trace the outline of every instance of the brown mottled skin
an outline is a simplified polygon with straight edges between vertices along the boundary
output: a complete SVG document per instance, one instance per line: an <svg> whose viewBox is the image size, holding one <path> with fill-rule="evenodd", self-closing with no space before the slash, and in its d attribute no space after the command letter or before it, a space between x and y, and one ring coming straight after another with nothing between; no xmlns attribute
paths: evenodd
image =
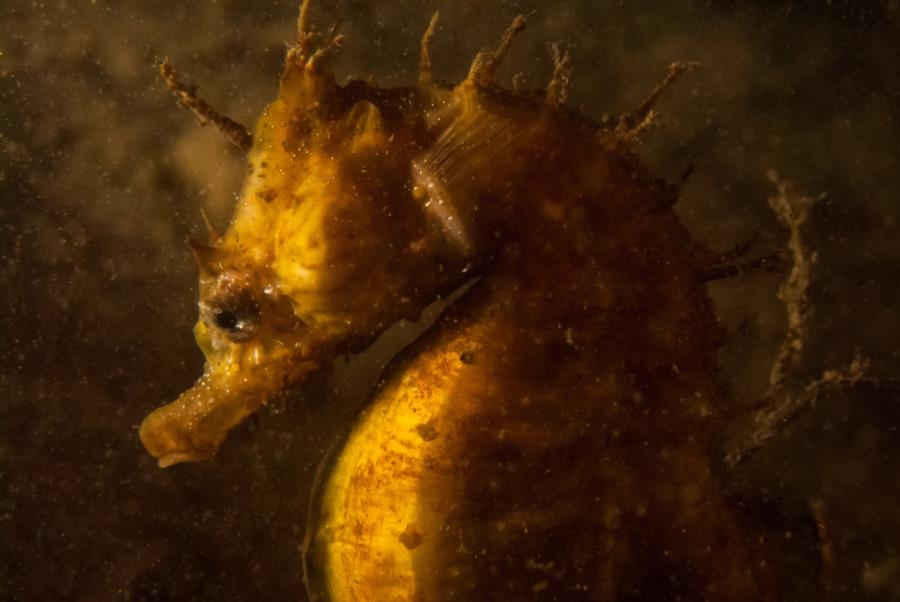
<svg viewBox="0 0 900 602"><path fill-rule="evenodd" d="M332 467L317 516L315 552L322 590L335 601L548 600L774 600L773 583L754 552L756 538L739 528L710 469L709 447L723 420L723 403L713 362L716 326L700 272L703 257L671 210L675 192L655 179L627 152L623 133L602 130L559 106L567 75L560 60L547 98L502 92L494 83L490 54L454 89L432 85L429 72L417 89L383 90L361 81L338 87L317 57L304 30L305 3L298 46L289 53L279 95L257 125L247 182L229 232L209 247L197 246L202 286L197 337L208 359L203 378L177 401L154 412L141 427L142 440L163 465L210 457L229 429L264 402L341 354L362 349L389 326L466 282L474 283L419 340L395 359Z"/></svg>

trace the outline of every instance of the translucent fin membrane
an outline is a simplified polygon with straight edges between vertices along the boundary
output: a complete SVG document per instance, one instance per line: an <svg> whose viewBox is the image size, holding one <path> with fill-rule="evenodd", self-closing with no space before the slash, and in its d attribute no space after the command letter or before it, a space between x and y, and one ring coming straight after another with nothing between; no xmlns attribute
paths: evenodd
<svg viewBox="0 0 900 602"><path fill-rule="evenodd" d="M485 168L510 148L515 138L512 121L484 111L477 110L465 113L448 126L430 150L412 162L412 177L416 187L414 197L422 203L427 214L438 226L449 243L463 255L473 255L477 250L466 216L476 209L477 201L475 176L484 177Z"/></svg>

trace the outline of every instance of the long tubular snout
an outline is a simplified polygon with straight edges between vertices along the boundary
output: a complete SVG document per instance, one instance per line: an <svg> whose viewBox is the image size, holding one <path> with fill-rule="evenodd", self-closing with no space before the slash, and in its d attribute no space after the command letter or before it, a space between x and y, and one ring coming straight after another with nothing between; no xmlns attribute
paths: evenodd
<svg viewBox="0 0 900 602"><path fill-rule="evenodd" d="M159 408L146 417L140 428L140 439L149 453L158 459L160 468L183 462L203 461L213 456L230 430L265 402L268 396L261 391L242 391L219 383L208 375L204 375L193 387L185 392L174 402Z"/></svg>

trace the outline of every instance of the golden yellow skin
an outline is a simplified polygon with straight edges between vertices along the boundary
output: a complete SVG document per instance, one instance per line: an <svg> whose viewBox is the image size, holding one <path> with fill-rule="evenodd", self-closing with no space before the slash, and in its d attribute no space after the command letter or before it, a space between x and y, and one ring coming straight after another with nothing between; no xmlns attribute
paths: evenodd
<svg viewBox="0 0 900 602"><path fill-rule="evenodd" d="M339 89L329 75L305 67L301 61L288 61L279 96L260 117L249 159L250 168L232 224L224 236L210 245L193 245L201 273L201 314L196 331L198 342L207 359L203 377L177 400L148 416L141 428L141 440L162 466L210 457L221 444L228 430L269 399L339 355L358 351L399 318L415 319L435 295L452 291L464 277L450 269L457 260L446 259L447 272L434 271L438 251L427 244L427 221L410 197L409 163L422 149L419 139L427 134L424 123L395 114L384 118L366 95L372 92L367 86ZM252 306L252 336L215 327L216 314L241 313L234 305ZM406 101L415 90L384 93L390 102ZM381 174L398 174L397 178L383 178Z"/></svg>
<svg viewBox="0 0 900 602"><path fill-rule="evenodd" d="M315 555L325 593L333 601L548 600L758 600L776 595L748 536L737 525L710 470L707 451L722 420L713 360L715 329L694 246L670 209L672 192L649 176L614 137L552 103L500 91L478 69L452 91L424 83L417 89L384 90L357 81L339 88L303 43L289 54L279 94L257 124L247 180L233 221L224 238L196 251L201 267L201 317L196 336L208 360L203 377L177 401L152 413L141 427L141 439L162 465L212 456L228 430L260 405L338 355L362 349L399 318L414 319L427 304L477 276L481 278L424 336L394 361L334 465L320 506Z"/></svg>

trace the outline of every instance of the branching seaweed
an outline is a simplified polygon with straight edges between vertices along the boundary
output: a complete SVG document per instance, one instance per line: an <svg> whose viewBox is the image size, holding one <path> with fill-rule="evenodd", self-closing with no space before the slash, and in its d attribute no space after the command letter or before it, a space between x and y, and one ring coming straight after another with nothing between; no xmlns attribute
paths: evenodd
<svg viewBox="0 0 900 602"><path fill-rule="evenodd" d="M787 381L799 362L808 333L808 320L811 307L808 296L812 270L817 258L816 253L807 251L802 236L801 228L807 220L811 209L817 199L797 193L789 182L779 180L775 172L769 171L769 178L777 188L777 193L769 199L769 204L781 223L791 231L788 246L793 262L791 271L787 279L780 288L778 295L780 300L784 302L786 308L788 324L787 331L781 344L770 374L769 385L769 396L773 398L784 397Z"/></svg>
<svg viewBox="0 0 900 602"><path fill-rule="evenodd" d="M779 220L791 232L787 247L794 264L787 278L780 288L778 297L785 304L788 325L770 373L769 388L760 408L752 416L753 426L748 434L727 452L724 459L726 466L733 469L749 460L766 443L807 410L815 406L823 395L840 391L859 390L900 390L900 380L881 380L867 376L868 361L857 355L848 366L841 369L824 371L820 377L804 385L796 384L795 375L807 341L811 311L809 291L816 254L808 249L802 237L802 229L815 202L822 197L814 198L799 194L790 183L779 179L775 172L769 172L769 178L778 189L768 202Z"/></svg>

